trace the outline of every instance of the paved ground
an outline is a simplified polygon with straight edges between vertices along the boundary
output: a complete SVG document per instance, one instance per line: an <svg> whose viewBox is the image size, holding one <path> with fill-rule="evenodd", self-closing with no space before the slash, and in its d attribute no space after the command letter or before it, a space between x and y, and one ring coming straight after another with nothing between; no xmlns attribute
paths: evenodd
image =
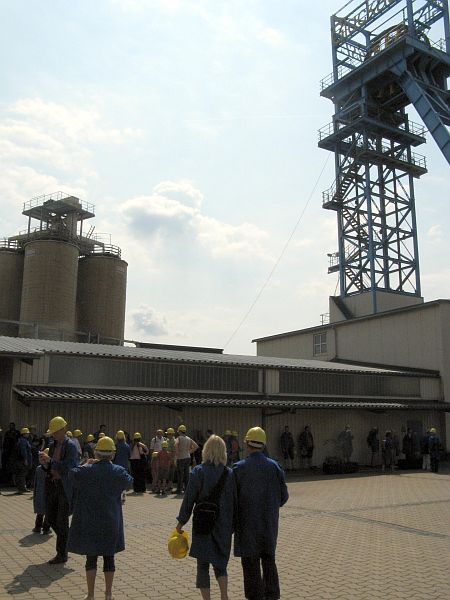
<svg viewBox="0 0 450 600"><path fill-rule="evenodd" d="M450 471L438 474L417 472L386 475L296 478L289 482L290 500L281 513L278 561L283 599L334 600L450 600ZM145 497L129 495L125 505L126 540L127 550L117 556L115 599L199 600L200 595L194 588L195 560L173 561L167 554L166 541L174 523L180 500L174 497L161 499L146 493ZM83 558L72 554L66 566L48 566L45 561L54 554L54 539L30 533L34 523L31 496L15 496L5 489L0 497L0 599L14 597L19 600L80 599L84 596ZM232 557L229 564L230 600L243 600L240 562ZM217 587L213 582L213 598L219 598ZM98 585L97 598L103 598L102 585Z"/></svg>

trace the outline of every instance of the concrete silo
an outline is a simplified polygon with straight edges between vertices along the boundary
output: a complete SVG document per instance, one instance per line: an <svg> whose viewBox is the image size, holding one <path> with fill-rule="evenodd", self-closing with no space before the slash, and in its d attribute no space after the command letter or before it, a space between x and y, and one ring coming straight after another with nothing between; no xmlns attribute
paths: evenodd
<svg viewBox="0 0 450 600"><path fill-rule="evenodd" d="M20 317L20 311L24 257L23 252L16 249L14 244L6 242L0 249L0 335L11 336L17 336L18 329L18 325L13 323L5 323L1 320L18 321Z"/></svg>
<svg viewBox="0 0 450 600"><path fill-rule="evenodd" d="M79 249L76 244L58 240L36 240L25 244L25 251L20 318L21 323L19 333L20 337L38 337L42 339L58 339L75 340L76 318L76 302Z"/></svg>
<svg viewBox="0 0 450 600"><path fill-rule="evenodd" d="M102 343L120 344L124 337L126 295L127 263L120 258L120 250L116 247L111 247L99 254L91 254L80 258L78 276L78 330L89 333L93 339Z"/></svg>

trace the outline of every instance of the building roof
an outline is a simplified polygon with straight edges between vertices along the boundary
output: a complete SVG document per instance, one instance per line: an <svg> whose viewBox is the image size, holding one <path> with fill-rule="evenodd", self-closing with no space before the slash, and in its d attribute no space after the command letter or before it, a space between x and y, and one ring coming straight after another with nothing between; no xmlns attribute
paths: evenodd
<svg viewBox="0 0 450 600"><path fill-rule="evenodd" d="M9 358L38 358L44 354L44 352L29 344L29 339L0 336L0 357Z"/></svg>
<svg viewBox="0 0 450 600"><path fill-rule="evenodd" d="M395 314L426 309L441 304L450 304L450 299L439 299L431 301L381 312L354 318L347 320L337 321L330 323L305 328L266 336L252 339L252 342L260 342L273 340L310 332L311 333L318 331L324 331L331 328L344 326L367 320L373 319L384 318Z"/></svg>
<svg viewBox="0 0 450 600"><path fill-rule="evenodd" d="M385 399L365 397L358 401L350 397L312 397L307 395L289 396L277 396L226 394L186 393L175 393L150 390L135 390L33 386L17 385L13 389L26 404L43 401L102 403L116 403L132 405L140 405L145 404L169 406L208 406L287 409L297 408L332 409L347 409L352 408L370 410L429 410L450 411L450 403L436 402L419 400L415 398Z"/></svg>
<svg viewBox="0 0 450 600"><path fill-rule="evenodd" d="M52 354L144 360L214 364L223 366L256 367L295 369L313 371L346 372L363 374L396 375L416 375L421 372L418 370L412 373L395 369L387 369L307 359L299 359L225 354L178 350L174 349L140 348L128 346L120 346L33 339L0 336L0 357L2 347L8 348L11 353L17 348L17 355L27 354L37 358L45 354Z"/></svg>

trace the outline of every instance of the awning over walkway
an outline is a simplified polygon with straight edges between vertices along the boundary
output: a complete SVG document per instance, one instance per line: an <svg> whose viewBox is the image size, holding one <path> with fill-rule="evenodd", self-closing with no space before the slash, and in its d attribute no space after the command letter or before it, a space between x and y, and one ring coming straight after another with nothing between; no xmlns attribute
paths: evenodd
<svg viewBox="0 0 450 600"><path fill-rule="evenodd" d="M100 403L118 403L132 405L140 405L144 404L176 407L189 406L204 406L285 409L352 409L375 410L419 410L450 411L450 403L418 400L414 398L375 398L365 397L361 399L346 397L320 397L296 395L292 396L266 396L258 394L251 395L192 393L177 393L149 390L96 389L41 386L28 386L20 385L13 388L21 401L28 405L32 402L46 401Z"/></svg>

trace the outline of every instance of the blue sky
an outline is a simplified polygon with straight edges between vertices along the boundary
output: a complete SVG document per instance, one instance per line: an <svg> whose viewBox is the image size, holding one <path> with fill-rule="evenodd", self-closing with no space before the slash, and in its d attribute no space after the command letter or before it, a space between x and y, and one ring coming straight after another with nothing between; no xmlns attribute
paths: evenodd
<svg viewBox="0 0 450 600"><path fill-rule="evenodd" d="M301 0L100 0L92 1L0 0L2 93L0 97L1 237L26 227L21 212L23 200L62 189L96 205L96 232L109 232L129 263L126 338L158 342L223 347L258 294L306 204L311 199L279 266L250 314L226 348L227 352L254 354L252 338L318 324L320 314L328 311L328 296L335 292L337 276L327 274L327 253L337 249L335 215L321 209L321 194L334 180L332 155L311 197L328 153L317 148L317 130L332 119L332 103L319 97L319 79L331 71L329 16L341 7L342 1L323 0L314 4ZM415 184L423 290L426 300L450 296L449 185L448 166L432 140L417 151L426 154L430 172Z"/></svg>

